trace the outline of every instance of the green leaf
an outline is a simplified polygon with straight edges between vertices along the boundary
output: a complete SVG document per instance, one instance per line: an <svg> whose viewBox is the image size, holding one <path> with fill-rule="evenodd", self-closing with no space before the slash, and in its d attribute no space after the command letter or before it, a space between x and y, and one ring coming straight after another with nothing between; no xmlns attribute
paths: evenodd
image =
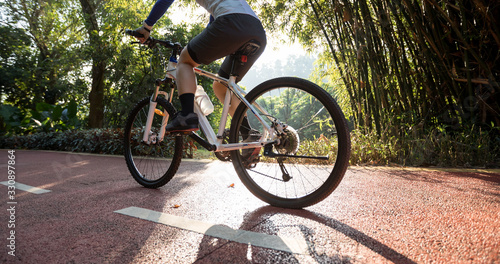
<svg viewBox="0 0 500 264"><path fill-rule="evenodd" d="M60 120L61 116L62 116L62 112L63 110L61 106L58 105L54 107L52 114L50 117L53 121L56 121Z"/></svg>
<svg viewBox="0 0 500 264"><path fill-rule="evenodd" d="M31 115L33 118L34 119L40 120L41 118L41 114L39 112L32 110L31 111Z"/></svg>
<svg viewBox="0 0 500 264"><path fill-rule="evenodd" d="M0 105L0 117L1 115L4 119L5 120L10 120L11 118L12 117L17 114L20 114L20 110L16 107L9 105Z"/></svg>
<svg viewBox="0 0 500 264"><path fill-rule="evenodd" d="M68 110L67 117L71 119L71 118L76 117L77 113L77 106L78 106L76 102L75 101L71 101L66 108Z"/></svg>
<svg viewBox="0 0 500 264"><path fill-rule="evenodd" d="M47 111L51 111L54 107L54 106L43 102L41 103L37 103L36 106L36 110L39 112Z"/></svg>

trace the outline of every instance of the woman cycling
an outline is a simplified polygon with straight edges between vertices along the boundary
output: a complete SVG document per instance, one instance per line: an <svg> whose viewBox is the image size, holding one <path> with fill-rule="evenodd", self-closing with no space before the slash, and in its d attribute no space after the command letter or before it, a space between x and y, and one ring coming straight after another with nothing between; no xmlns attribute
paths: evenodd
<svg viewBox="0 0 500 264"><path fill-rule="evenodd" d="M198 118L194 111L194 94L196 90L196 80L193 68L201 64L206 65L227 55L218 73L220 77L229 78L231 70L232 54L249 41L257 42L261 47L255 54L248 56L247 61L243 66L238 68L233 74L237 76L236 82L240 81L264 50L266 43L266 34L259 19L245 0L196 0L198 4L205 8L211 15L211 21L204 31L192 39L180 54L177 66L177 86L182 109L165 128L167 132L185 132L198 130ZM157 0L148 17L136 31L144 35L144 38L138 38L142 42L146 41L152 28L159 18L163 16L174 0ZM219 82L214 82L213 88L216 95L223 103L227 88ZM232 115L239 103L234 97L229 113ZM243 127L250 127L246 119Z"/></svg>

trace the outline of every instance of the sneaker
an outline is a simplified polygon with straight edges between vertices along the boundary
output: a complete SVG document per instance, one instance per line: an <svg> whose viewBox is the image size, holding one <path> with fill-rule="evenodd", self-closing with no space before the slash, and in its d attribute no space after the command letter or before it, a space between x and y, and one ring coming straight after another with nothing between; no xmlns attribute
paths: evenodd
<svg viewBox="0 0 500 264"><path fill-rule="evenodd" d="M244 162L246 168L251 168L255 167L255 165L259 160L259 156L261 148L262 147L258 147L258 148L243 149L242 152L242 158ZM262 136L257 130L252 129L246 137L242 142L244 143L255 142L259 140Z"/></svg>
<svg viewBox="0 0 500 264"><path fill-rule="evenodd" d="M197 114L193 113L189 113L188 115L184 116L181 112L177 112L174 116L170 123L166 126L166 132L188 132L195 131L199 130L198 125L198 118Z"/></svg>

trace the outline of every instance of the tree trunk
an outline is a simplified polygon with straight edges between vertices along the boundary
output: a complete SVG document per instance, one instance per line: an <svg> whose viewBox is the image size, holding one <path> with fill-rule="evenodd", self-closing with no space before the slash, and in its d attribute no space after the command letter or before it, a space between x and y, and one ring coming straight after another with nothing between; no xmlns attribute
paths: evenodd
<svg viewBox="0 0 500 264"><path fill-rule="evenodd" d="M99 27L96 16L96 4L91 0L80 0L84 16L85 25L89 35L90 45L92 48L92 86L89 96L90 107L89 116L89 127L94 128L102 128L104 123L104 91L105 85L104 80L104 76L106 68L106 60L104 56L101 55L103 44L99 36Z"/></svg>
<svg viewBox="0 0 500 264"><path fill-rule="evenodd" d="M104 75L106 67L106 61L101 61L96 63L94 61L92 68L92 87L91 91L89 95L90 108L89 115L89 127L94 128L102 128L104 124Z"/></svg>

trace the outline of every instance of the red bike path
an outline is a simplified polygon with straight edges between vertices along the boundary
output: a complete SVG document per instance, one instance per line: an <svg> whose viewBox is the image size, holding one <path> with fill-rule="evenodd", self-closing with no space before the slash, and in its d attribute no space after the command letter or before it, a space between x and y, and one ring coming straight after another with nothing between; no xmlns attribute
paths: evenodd
<svg viewBox="0 0 500 264"><path fill-rule="evenodd" d="M9 156L8 150L0 150L0 166L3 172L0 181L0 242L0 263L500 263L500 170L451 170L375 167L350 167L338 188L323 202L302 210L281 209L266 205L251 194L240 182L231 164L218 161L201 161L183 160L177 174L166 186L155 190L143 188L135 182L128 172L123 157L41 151L16 150L13 156ZM8 169L15 170L15 196L9 199Z"/></svg>

